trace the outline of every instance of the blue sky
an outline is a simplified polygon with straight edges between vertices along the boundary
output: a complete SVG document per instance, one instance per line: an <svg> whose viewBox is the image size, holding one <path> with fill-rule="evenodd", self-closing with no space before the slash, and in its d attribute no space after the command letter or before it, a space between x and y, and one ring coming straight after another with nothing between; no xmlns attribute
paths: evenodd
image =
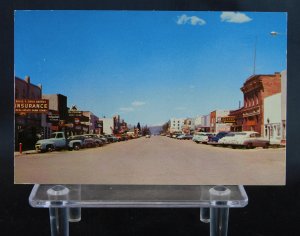
<svg viewBox="0 0 300 236"><path fill-rule="evenodd" d="M256 39L256 74L272 74L286 69L287 26L287 13L221 12L145 11L15 11L15 75L22 78L29 75L33 84L42 84L44 94L62 94L68 97L68 106L77 105L79 109L91 111L99 117L119 114L130 124L140 123L150 125L162 124L172 117L184 118L207 114L216 109L236 109L243 98L240 88L245 80L253 74L254 47ZM279 32L277 36L270 36L271 31Z"/></svg>

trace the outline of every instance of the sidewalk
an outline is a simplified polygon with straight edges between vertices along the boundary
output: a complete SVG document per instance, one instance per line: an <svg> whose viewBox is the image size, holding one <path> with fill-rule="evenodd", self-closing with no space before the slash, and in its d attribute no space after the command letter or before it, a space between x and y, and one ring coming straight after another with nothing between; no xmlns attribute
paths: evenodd
<svg viewBox="0 0 300 236"><path fill-rule="evenodd" d="M27 151L23 151L22 154L20 152L16 151L15 150L14 155L15 157L24 155L29 154L37 154L37 151L35 150L25 150Z"/></svg>

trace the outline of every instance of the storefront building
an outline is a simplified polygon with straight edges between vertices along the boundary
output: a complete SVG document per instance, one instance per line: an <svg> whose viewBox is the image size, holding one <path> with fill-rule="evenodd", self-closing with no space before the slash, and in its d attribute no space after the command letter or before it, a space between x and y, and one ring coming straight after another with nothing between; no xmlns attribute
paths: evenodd
<svg viewBox="0 0 300 236"><path fill-rule="evenodd" d="M271 143L285 145L286 143L286 96L287 78L287 74L285 69L281 74L281 92L265 98L264 103L264 118L265 136L269 139Z"/></svg>
<svg viewBox="0 0 300 236"><path fill-rule="evenodd" d="M42 116L42 128L43 126L42 134L43 138L49 138L52 132L61 131L65 131L66 129L65 125L68 117L67 98L67 97L61 94L45 94L41 96L43 97L41 98L46 99L49 101L49 110L48 114Z"/></svg>
<svg viewBox="0 0 300 236"><path fill-rule="evenodd" d="M279 144L281 143L282 135L282 127L281 106L281 93L277 93L264 99L264 125L265 129L264 136L268 138L269 139L271 144Z"/></svg>
<svg viewBox="0 0 300 236"><path fill-rule="evenodd" d="M191 118L186 118L184 121L184 123L182 127L182 132L186 134L190 134L194 132L195 130L195 119Z"/></svg>
<svg viewBox="0 0 300 236"><path fill-rule="evenodd" d="M30 149L34 148L34 146L39 137L41 130L41 114L16 113L15 114L15 150L18 150L19 146L19 143L22 143L24 149ZM24 80L15 76L15 99L31 99L33 100L42 98L42 85L35 85L30 82L30 77L26 76Z"/></svg>
<svg viewBox="0 0 300 236"><path fill-rule="evenodd" d="M91 112L89 111L83 111L83 116L88 117L88 121L86 122L81 123L84 124L88 126L89 127L88 132L88 133L93 134L98 134L100 133L100 129L98 127L97 122L99 119L98 117Z"/></svg>
<svg viewBox="0 0 300 236"><path fill-rule="evenodd" d="M68 111L68 115L65 125L64 123L65 131L68 136L74 135L78 135L85 134L89 133L89 125L86 123L89 122L89 117L83 115L83 111L79 110L78 109L76 105L73 105Z"/></svg>
<svg viewBox="0 0 300 236"><path fill-rule="evenodd" d="M229 117L233 117L228 120L227 122L229 123L230 120L231 119L231 129L230 131L234 132L238 132L242 131L243 125L243 119L244 121L243 114L243 106L242 108L238 108L240 109L230 111L229 116Z"/></svg>
<svg viewBox="0 0 300 236"><path fill-rule="evenodd" d="M241 90L244 94L244 106L242 114L243 114L243 120L242 131L255 131L263 135L265 130L264 123L264 99L267 97L281 92L281 74L277 72L275 74L265 75L254 75L248 78L243 85Z"/></svg>
<svg viewBox="0 0 300 236"><path fill-rule="evenodd" d="M215 133L217 133L223 131L229 131L230 129L230 125L227 124L222 122L222 117L224 117L228 116L229 112L229 110L215 110L210 113L210 132Z"/></svg>
<svg viewBox="0 0 300 236"><path fill-rule="evenodd" d="M210 127L211 129L210 123L211 119L210 115L212 114L207 114L209 115L203 115L201 118L201 128L196 131L206 132L210 132Z"/></svg>
<svg viewBox="0 0 300 236"><path fill-rule="evenodd" d="M114 128L114 118L108 118L104 117L106 118L99 118L99 121L102 126L102 128L100 132L102 134L113 134Z"/></svg>

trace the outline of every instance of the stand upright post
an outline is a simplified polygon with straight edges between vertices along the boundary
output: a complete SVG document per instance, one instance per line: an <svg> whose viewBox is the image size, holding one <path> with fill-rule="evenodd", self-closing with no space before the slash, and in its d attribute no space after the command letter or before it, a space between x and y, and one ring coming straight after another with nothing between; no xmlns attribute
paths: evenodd
<svg viewBox="0 0 300 236"><path fill-rule="evenodd" d="M211 200L215 206L210 208L210 236L227 236L228 225L229 217L229 207L226 207L226 202L229 198L231 193L230 189L224 186L215 186L209 190Z"/></svg>
<svg viewBox="0 0 300 236"><path fill-rule="evenodd" d="M211 216L210 225L210 236L227 236L228 225L229 215L229 208L211 208L210 211Z"/></svg>
<svg viewBox="0 0 300 236"><path fill-rule="evenodd" d="M65 201L68 199L69 189L64 186L60 185L57 185L47 190L47 192L49 199L52 199L50 207L49 205L50 224L51 232L51 236L69 236L69 208L63 206L63 201Z"/></svg>

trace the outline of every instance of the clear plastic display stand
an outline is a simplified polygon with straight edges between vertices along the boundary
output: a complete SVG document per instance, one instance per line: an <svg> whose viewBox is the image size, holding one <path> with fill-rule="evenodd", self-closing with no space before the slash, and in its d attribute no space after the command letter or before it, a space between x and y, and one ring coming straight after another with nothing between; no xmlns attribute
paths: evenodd
<svg viewBox="0 0 300 236"><path fill-rule="evenodd" d="M49 208L51 232L52 236L69 236L69 222L78 222L81 218L81 208L148 208L200 208L200 220L206 223L210 223L210 236L227 236L229 213L229 208L240 208L246 206L248 202L248 198L243 186L189 186L131 185L39 185L35 184L29 198L30 206L38 208Z"/></svg>

